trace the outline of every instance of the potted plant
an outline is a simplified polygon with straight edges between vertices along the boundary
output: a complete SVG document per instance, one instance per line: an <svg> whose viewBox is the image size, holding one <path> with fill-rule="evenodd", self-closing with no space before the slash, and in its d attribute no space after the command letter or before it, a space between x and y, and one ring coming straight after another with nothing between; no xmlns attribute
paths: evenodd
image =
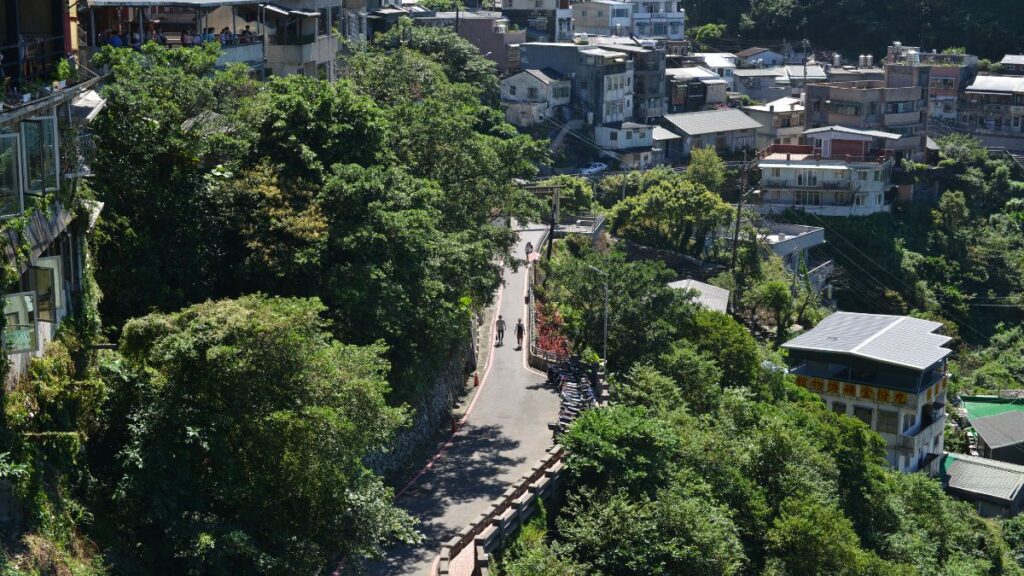
<svg viewBox="0 0 1024 576"><path fill-rule="evenodd" d="M67 59L62 59L57 63L56 72L56 78L60 89L66 88L68 80L71 78L72 70L70 63Z"/></svg>

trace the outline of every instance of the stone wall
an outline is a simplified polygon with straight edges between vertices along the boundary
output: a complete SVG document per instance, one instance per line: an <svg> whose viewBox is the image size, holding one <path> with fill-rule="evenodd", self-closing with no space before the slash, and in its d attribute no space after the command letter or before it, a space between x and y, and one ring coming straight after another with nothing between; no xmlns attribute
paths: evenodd
<svg viewBox="0 0 1024 576"><path fill-rule="evenodd" d="M433 445L433 441L442 433L450 429L452 418L452 410L456 403L466 392L469 378L475 368L476 356L476 329L472 340L468 336L463 344L453 351L435 378L430 390L413 409L413 416L410 426L401 430L397 435L389 452L370 454L365 459L366 464L377 473L386 477L396 473L408 466L410 462L416 462L422 452Z"/></svg>

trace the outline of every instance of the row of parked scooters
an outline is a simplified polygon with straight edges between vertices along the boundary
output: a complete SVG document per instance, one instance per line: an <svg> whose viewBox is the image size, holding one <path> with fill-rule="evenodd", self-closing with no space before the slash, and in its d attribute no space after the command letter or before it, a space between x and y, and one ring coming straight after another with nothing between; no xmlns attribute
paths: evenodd
<svg viewBox="0 0 1024 576"><path fill-rule="evenodd" d="M582 412L597 406L597 402L594 392L594 371L592 367L580 362L577 357L549 366L547 374L547 384L559 390L561 401L559 415L557 421L549 423L549 428L553 430L556 439L563 433Z"/></svg>

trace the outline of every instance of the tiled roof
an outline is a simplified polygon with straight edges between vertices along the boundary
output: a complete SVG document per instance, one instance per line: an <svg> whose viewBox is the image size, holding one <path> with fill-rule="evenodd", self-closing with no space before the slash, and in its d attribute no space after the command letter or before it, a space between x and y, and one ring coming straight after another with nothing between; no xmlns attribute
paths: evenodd
<svg viewBox="0 0 1024 576"><path fill-rule="evenodd" d="M736 53L736 56L740 58L746 58L765 52L770 52L771 50L767 48L759 47L752 47Z"/></svg>
<svg viewBox="0 0 1024 576"><path fill-rule="evenodd" d="M542 69L526 69L525 72L535 77L543 83L548 84L561 80L564 77L560 73L550 68L546 68Z"/></svg>
<svg viewBox="0 0 1024 576"><path fill-rule="evenodd" d="M814 328L783 344L783 348L791 350L839 353L918 370L924 370L949 355L952 351L943 347L951 338L935 333L942 325L936 322L905 316L836 312L826 318Z"/></svg>
<svg viewBox="0 0 1024 576"><path fill-rule="evenodd" d="M760 123L752 119L740 110L733 109L705 111L664 115L664 120L680 131L690 136L715 133L754 129L761 127Z"/></svg>
<svg viewBox="0 0 1024 576"><path fill-rule="evenodd" d="M694 302L709 309L725 313L727 310L730 291L726 289L711 285L691 279L687 279L669 283L668 287L678 289L693 290L697 292Z"/></svg>
<svg viewBox="0 0 1024 576"><path fill-rule="evenodd" d="M1008 503L1014 501L1024 484L1024 467L990 459L962 454L946 454L941 464L942 480L948 487L962 492L1000 500Z"/></svg>
<svg viewBox="0 0 1024 576"><path fill-rule="evenodd" d="M970 420L972 425L978 434L990 448L996 448L1014 445L1024 442L1024 413L1017 411L1009 411L999 414Z"/></svg>

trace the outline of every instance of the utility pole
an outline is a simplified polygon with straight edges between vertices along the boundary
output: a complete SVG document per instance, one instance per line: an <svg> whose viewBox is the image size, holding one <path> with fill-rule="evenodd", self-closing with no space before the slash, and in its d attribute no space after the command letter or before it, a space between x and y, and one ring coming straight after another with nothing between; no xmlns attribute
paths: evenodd
<svg viewBox="0 0 1024 576"><path fill-rule="evenodd" d="M547 259L550 263L552 256L552 251L555 234L555 230L559 214L559 197L560 187L556 187L553 192L552 201L552 215L548 241L547 250Z"/></svg>
<svg viewBox="0 0 1024 576"><path fill-rule="evenodd" d="M744 150L744 161L741 170L740 195L737 202L736 218L733 238L732 257L731 269L736 281L735 288L730 299L731 308L734 312L736 308L735 298L739 287L739 273L737 269L738 251L738 245L743 201L748 192L748 165L746 157L746 153Z"/></svg>
<svg viewBox="0 0 1024 576"><path fill-rule="evenodd" d="M803 53L803 90L806 91L807 81L807 71L808 53L810 45L810 41L806 38L802 40Z"/></svg>

